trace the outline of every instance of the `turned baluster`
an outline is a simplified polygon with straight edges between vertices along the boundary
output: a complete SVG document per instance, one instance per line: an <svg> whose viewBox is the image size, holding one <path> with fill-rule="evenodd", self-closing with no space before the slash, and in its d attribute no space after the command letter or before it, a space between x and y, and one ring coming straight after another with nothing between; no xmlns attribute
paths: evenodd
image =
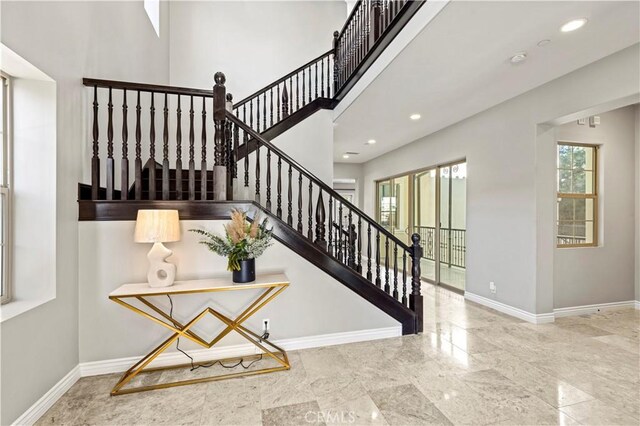
<svg viewBox="0 0 640 426"><path fill-rule="evenodd" d="M312 68L310 65L308 68L308 92L307 90L308 96L308 102L310 103L312 99L312 79L311 81Z"/></svg>
<svg viewBox="0 0 640 426"><path fill-rule="evenodd" d="M293 222L292 211L292 167L290 163L289 162L288 175L288 207L287 224L291 227Z"/></svg>
<svg viewBox="0 0 640 426"><path fill-rule="evenodd" d="M140 95L140 91L137 91L136 117L135 142L135 158L134 167L135 189L135 200L141 200L142 196L142 171L141 148L141 114Z"/></svg>
<svg viewBox="0 0 640 426"><path fill-rule="evenodd" d="M202 99L202 120L201 143L201 200L207 200L208 190L208 178L206 156L206 141L207 137L206 132L206 99L204 96Z"/></svg>
<svg viewBox="0 0 640 426"><path fill-rule="evenodd" d="M323 199L323 194L322 188L319 188L319 192L317 204L316 209L316 233L315 244L319 246L322 250L326 251L327 247L327 243L325 239L325 211Z"/></svg>
<svg viewBox="0 0 640 426"><path fill-rule="evenodd" d="M260 98L258 95L256 98L256 113L257 111L256 120L256 126L257 126L256 130L259 134L260 132L260 125L261 121L260 112Z"/></svg>
<svg viewBox="0 0 640 426"><path fill-rule="evenodd" d="M398 300L398 267L397 262L398 250L397 243L394 243L394 247L393 278L393 295L394 299Z"/></svg>
<svg viewBox="0 0 640 426"><path fill-rule="evenodd" d="M308 212L308 227L307 236L310 241L313 241L313 183L309 178L309 189Z"/></svg>
<svg viewBox="0 0 640 426"><path fill-rule="evenodd" d="M262 128L264 132L267 128L267 115L266 108L267 104L266 93L267 92L263 93L263 124Z"/></svg>
<svg viewBox="0 0 640 426"><path fill-rule="evenodd" d="M270 97L270 126L273 126L274 122L273 105L273 89L272 87L269 91Z"/></svg>
<svg viewBox="0 0 640 426"><path fill-rule="evenodd" d="M281 206L282 199L281 195L282 191L282 187L281 166L282 166L281 161L281 157L278 157L277 168L277 204L276 213L277 217L281 219L282 217L282 204Z"/></svg>
<svg viewBox="0 0 640 426"><path fill-rule="evenodd" d="M244 145L245 149L244 164L244 185L246 189L246 195L248 195L249 181L249 140L248 135L245 130L244 134L243 132L244 138Z"/></svg>
<svg viewBox="0 0 640 426"><path fill-rule="evenodd" d="M296 111L299 110L300 106L299 99L299 73L296 73Z"/></svg>
<svg viewBox="0 0 640 426"><path fill-rule="evenodd" d="M91 166L92 180L92 200L98 200L99 196L100 180L100 171L99 148L99 144L98 107L99 106L97 98L97 86L94 86L93 113L93 122L92 131L93 137L92 148L93 152Z"/></svg>
<svg viewBox="0 0 640 426"><path fill-rule="evenodd" d="M307 100L306 91L306 68L303 68L302 73L302 105L305 106L306 104L306 98Z"/></svg>
<svg viewBox="0 0 640 426"><path fill-rule="evenodd" d="M367 224L367 237L367 271L366 276L367 280L372 281L372 241L371 224L369 221Z"/></svg>
<svg viewBox="0 0 640 426"><path fill-rule="evenodd" d="M329 194L328 208L329 210L329 218L328 222L329 226L328 241L328 246L329 254L333 255L335 252L333 245L333 237L334 233L333 228L333 197Z"/></svg>
<svg viewBox="0 0 640 426"><path fill-rule="evenodd" d="M260 141L256 139L256 148L255 153L256 153L255 176L255 200L259 205L260 203L260 148Z"/></svg>
<svg viewBox="0 0 640 426"><path fill-rule="evenodd" d="M407 304L406 290L407 290L406 282L407 278L406 263L407 259L407 255L406 251L403 251L403 264L402 269L403 267L402 278L402 304L405 305Z"/></svg>
<svg viewBox="0 0 640 426"><path fill-rule="evenodd" d="M281 106L280 87L279 83L277 86L276 101L277 116L276 117L277 122L280 122ZM286 85L285 83L285 87L286 89ZM273 122L272 120L272 124L273 126Z"/></svg>
<svg viewBox="0 0 640 426"><path fill-rule="evenodd" d="M380 254L380 233L379 229L376 229L376 241L375 256L376 268L375 266L376 274L375 283L377 287L381 287L380 264L381 257Z"/></svg>
<svg viewBox="0 0 640 426"><path fill-rule="evenodd" d="M188 180L189 200L195 200L195 190L196 186L195 177L195 150L194 145L195 141L194 118L194 109L193 96L190 96L190 102L189 119L190 123L189 136L189 165Z"/></svg>
<svg viewBox="0 0 640 426"><path fill-rule="evenodd" d="M338 227L337 236L338 250L338 254L337 258L343 263L343 231L344 233L343 224L343 208L341 200L336 200L337 204L339 201L338 210Z"/></svg>
<svg viewBox="0 0 640 426"><path fill-rule="evenodd" d="M333 82L334 89L333 90L333 94L337 93L339 86L339 80L338 82L339 74L339 62L341 57L339 53L339 49L340 45L339 40L339 32L334 30L333 37L334 63Z"/></svg>
<svg viewBox="0 0 640 426"><path fill-rule="evenodd" d="M369 30L370 28L369 37L369 46L373 46L378 39L381 33L381 0L372 0L371 5L371 9L369 21Z"/></svg>
<svg viewBox="0 0 640 426"><path fill-rule="evenodd" d="M325 96L324 77L324 56L321 60L320 73L321 73L320 78L320 83L321 89L320 94L321 92L321 97L324 98ZM316 96L317 98L317 94L316 92Z"/></svg>
<svg viewBox="0 0 640 426"><path fill-rule="evenodd" d="M299 171L298 182L298 210L297 227L297 231L302 234L303 233L302 214L303 205L302 194L302 182L303 180L301 171Z"/></svg>
<svg viewBox="0 0 640 426"><path fill-rule="evenodd" d="M128 123L127 114L128 110L127 101L127 90L123 89L123 103L122 107L123 111L122 134L122 148L121 171L121 200L128 200L129 184L129 171L128 148Z"/></svg>
<svg viewBox="0 0 640 426"><path fill-rule="evenodd" d="M416 233L411 236L412 244L411 248L412 268L412 290L409 299L409 306L416 314L416 332L423 332L423 297L421 294L421 267L420 262L423 253L420 244L420 235Z"/></svg>
<svg viewBox="0 0 640 426"><path fill-rule="evenodd" d="M362 216L358 215L357 234L357 266L356 268L359 273L362 273L362 246L361 231L362 233L361 224L361 217Z"/></svg>
<svg viewBox="0 0 640 426"><path fill-rule="evenodd" d="M162 180L162 200L168 200L170 196L169 181L169 163L168 156L169 152L168 135L168 116L167 93L165 93L164 96L163 121L164 121L163 130L163 157Z"/></svg>
<svg viewBox="0 0 640 426"><path fill-rule="evenodd" d="M389 294L390 290L389 279L389 238L390 237L386 236L385 241L385 283L384 288L385 292Z"/></svg>
<svg viewBox="0 0 640 426"><path fill-rule="evenodd" d="M148 187L149 195L149 200L155 200L156 196L156 172L155 149L155 108L154 104L155 92L150 93L151 98L150 115L150 151L149 172Z"/></svg>
<svg viewBox="0 0 640 426"><path fill-rule="evenodd" d="M330 73L330 69L331 63L330 65L331 59L331 54L327 57L326 70L326 96L327 98L331 98L331 85L330 80L331 82ZM335 59L335 54L334 57Z"/></svg>
<svg viewBox="0 0 640 426"><path fill-rule="evenodd" d="M287 86L285 81L282 93L282 115L283 119L288 117L289 113L289 94L287 90Z"/></svg>
<svg viewBox="0 0 640 426"><path fill-rule="evenodd" d="M350 208L348 208L348 239L347 262L348 266L355 269L355 238L354 240L355 227L352 222L352 212Z"/></svg>
<svg viewBox="0 0 640 426"><path fill-rule="evenodd" d="M254 116L253 111L253 99L249 101L250 110L249 115L249 126L250 128L255 130L253 126L253 120Z"/></svg>
<svg viewBox="0 0 640 426"><path fill-rule="evenodd" d="M266 163L266 209L271 213L271 150L269 146L267 146Z"/></svg>
<svg viewBox="0 0 640 426"><path fill-rule="evenodd" d="M176 126L176 167L175 176L176 200L183 200L183 192L182 169L182 139L181 116L181 97L179 94L177 97Z"/></svg>
<svg viewBox="0 0 640 426"><path fill-rule="evenodd" d="M113 200L114 188L114 171L115 164L113 156L113 113L112 92L112 88L109 86L109 94L107 107L108 107L107 137L107 148L106 171L106 200Z"/></svg>

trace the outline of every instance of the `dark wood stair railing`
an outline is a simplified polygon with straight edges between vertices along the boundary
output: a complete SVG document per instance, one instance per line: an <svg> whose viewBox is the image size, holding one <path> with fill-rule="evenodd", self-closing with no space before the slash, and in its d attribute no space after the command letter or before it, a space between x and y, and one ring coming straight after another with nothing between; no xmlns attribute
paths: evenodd
<svg viewBox="0 0 640 426"><path fill-rule="evenodd" d="M312 258L312 262L401 322L404 334L422 331L422 300L420 284L420 260L422 253L419 234L414 234L410 246L401 241L268 141L320 109L333 109L423 4L423 0L359 0L341 31L335 31L332 49L235 104L225 90L223 73L216 73L214 89L208 90L84 78L83 84L91 88L92 100L91 185L79 184L79 220L132 220L138 208L178 208L183 219L220 219L229 214L221 210L240 205L257 205L279 223L280 237L290 248L311 247L320 255ZM101 157L106 169L101 171Z"/></svg>
<svg viewBox="0 0 640 426"><path fill-rule="evenodd" d="M337 192L263 137L231 112L227 112L226 118L231 124L231 138L239 140L253 139L256 143L256 150L237 163L238 173L244 174L243 187L237 189L238 199L251 200L264 207L266 211L274 213L277 218L284 221L282 212L297 209L298 225L290 223L291 229L317 246L329 256L356 272L403 305L408 305L415 314L418 331L422 331L422 302L420 278L420 257L413 255L421 252L419 234L413 235L411 246L405 243L341 196ZM363 267L363 245L368 255L366 272ZM274 189L278 207L274 211L272 199ZM290 194L286 198L286 207L281 205L283 193ZM407 292L407 276L411 276L411 290ZM407 271L407 258L412 259L411 271ZM372 275L372 260L375 267L375 281ZM283 177L282 169L290 171ZM294 172L298 177L298 181L292 178ZM375 230L375 241L370 230ZM265 183L264 190L260 185L261 181ZM333 226L336 219L336 231ZM374 259L370 259L373 251ZM366 234L361 231L366 228Z"/></svg>

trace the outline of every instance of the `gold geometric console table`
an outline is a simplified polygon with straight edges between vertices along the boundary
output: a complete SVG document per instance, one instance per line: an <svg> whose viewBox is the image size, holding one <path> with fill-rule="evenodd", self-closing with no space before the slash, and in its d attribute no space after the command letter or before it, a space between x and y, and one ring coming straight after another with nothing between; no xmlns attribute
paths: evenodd
<svg viewBox="0 0 640 426"><path fill-rule="evenodd" d="M244 376L261 374L291 369L286 352L279 347L241 325L249 318L270 302L289 286L289 282L285 274L256 275L256 280L248 284L233 284L230 277L175 282L171 287L153 288L146 283L123 285L109 295L109 299L172 331L169 337L129 369L124 374L111 391L111 395L117 395L232 378ZM279 366L274 367L185 380L123 389L125 385L141 372L146 372L182 368L191 364L182 364L163 367L146 368L153 360L170 347L180 337L186 338L206 348L210 348L232 331L236 332L261 350L263 355L267 355L276 360ZM261 290L255 300L240 314L233 320L213 308L208 307L184 324L178 321L158 307L148 298L154 296L174 296L187 294L244 291L253 289ZM207 315L212 315L227 325L218 335L208 342L192 331L192 327ZM245 356L197 363L202 364L217 361L222 362L250 358ZM145 306L151 313L131 304L134 300Z"/></svg>

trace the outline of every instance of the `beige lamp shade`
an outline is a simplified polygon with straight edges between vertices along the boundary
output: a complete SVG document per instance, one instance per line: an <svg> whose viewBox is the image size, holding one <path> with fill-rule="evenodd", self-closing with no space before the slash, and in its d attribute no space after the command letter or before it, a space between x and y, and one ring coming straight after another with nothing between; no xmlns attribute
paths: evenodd
<svg viewBox="0 0 640 426"><path fill-rule="evenodd" d="M134 241L142 243L171 242L180 241L180 236L179 215L177 210L161 210L138 210L134 236Z"/></svg>

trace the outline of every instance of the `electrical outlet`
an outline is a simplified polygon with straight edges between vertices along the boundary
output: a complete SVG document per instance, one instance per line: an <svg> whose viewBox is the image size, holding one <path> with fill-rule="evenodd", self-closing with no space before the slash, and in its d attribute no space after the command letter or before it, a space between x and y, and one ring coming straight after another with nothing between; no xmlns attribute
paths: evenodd
<svg viewBox="0 0 640 426"><path fill-rule="evenodd" d="M263 333L266 333L270 331L270 320L268 319L263 319Z"/></svg>
<svg viewBox="0 0 640 426"><path fill-rule="evenodd" d="M496 286L494 282L492 281L493 282L489 282L489 286L491 293L496 294Z"/></svg>

